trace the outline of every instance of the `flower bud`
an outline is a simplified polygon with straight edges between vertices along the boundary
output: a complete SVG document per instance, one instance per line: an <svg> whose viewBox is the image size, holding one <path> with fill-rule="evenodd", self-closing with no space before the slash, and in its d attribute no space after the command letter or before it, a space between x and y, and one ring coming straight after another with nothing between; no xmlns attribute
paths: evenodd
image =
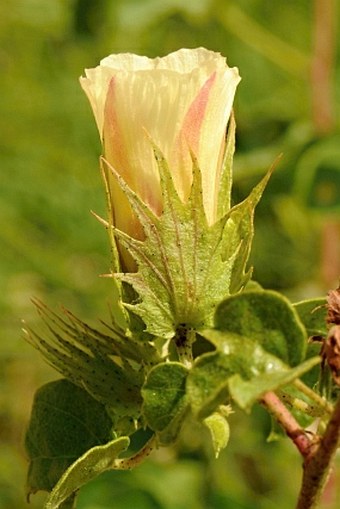
<svg viewBox="0 0 340 509"><path fill-rule="evenodd" d="M103 145L104 158L148 207L158 216L162 214L163 206L159 172L150 139L156 144L167 160L177 193L184 203L188 200L192 183L192 153L197 160L201 172L204 210L209 226L217 220L217 200L225 143L225 134L232 107L236 87L240 79L237 68L229 68L221 55L203 48L193 49L181 49L162 58L158 57L153 59L132 54L111 55L103 59L98 67L86 70L80 82L90 101ZM144 236L143 230L124 193L112 175L109 180L110 196L113 214L112 220L115 227L134 238L142 240ZM135 270L134 263L122 249L123 267L131 272Z"/></svg>

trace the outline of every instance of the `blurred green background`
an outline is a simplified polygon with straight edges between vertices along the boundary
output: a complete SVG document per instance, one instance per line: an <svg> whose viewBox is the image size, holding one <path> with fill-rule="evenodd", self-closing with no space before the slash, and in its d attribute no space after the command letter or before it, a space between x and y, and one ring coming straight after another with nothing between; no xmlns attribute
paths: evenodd
<svg viewBox="0 0 340 509"><path fill-rule="evenodd" d="M111 294L110 280L97 276L108 272L110 260L106 232L90 213L90 209L105 215L105 200L98 168L100 146L92 113L77 80L85 67L93 67L109 53L134 52L154 57L184 47L205 46L226 56L230 65L239 67L242 78L235 104L238 129L234 199L241 200L280 153L284 154L257 212L255 241L252 257L255 278L266 287L280 290L295 300L321 295L337 285L340 269L340 137L338 120L340 91L339 38L336 33L336 0L196 0L190 3L179 0L8 0L0 3L0 120L1 130L0 243L1 323L0 354L0 509L25 509L25 485L27 463L22 443L34 392L41 384L58 377L23 340L20 330L23 318L35 327L39 322L30 299L36 296L56 308L63 304L85 320L95 323L96 318L107 318ZM231 418L231 444L216 462L204 438L193 430L184 431L182 441L174 450L162 450L136 471L104 475L81 491L79 509L290 509L294 506L301 474L301 461L289 441L265 443L271 423L261 408L255 408L249 417L237 411ZM334 476L322 508L335 509L340 502L340 492ZM44 493L31 497L31 508L43 507Z"/></svg>

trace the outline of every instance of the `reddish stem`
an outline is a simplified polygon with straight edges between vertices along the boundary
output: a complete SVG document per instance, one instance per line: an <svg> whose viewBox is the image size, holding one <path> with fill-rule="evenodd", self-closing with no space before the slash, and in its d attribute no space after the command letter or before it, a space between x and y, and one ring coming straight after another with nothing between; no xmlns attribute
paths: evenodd
<svg viewBox="0 0 340 509"><path fill-rule="evenodd" d="M279 398L274 392L267 392L262 397L260 401L274 417L277 422L281 425L289 438L290 438L304 458L308 458L311 453L313 444L310 438L296 420L291 413L285 406Z"/></svg>
<svg viewBox="0 0 340 509"><path fill-rule="evenodd" d="M317 507L329 476L333 460L337 449L340 443L340 398L339 398L331 418L328 423L326 430L317 449L306 463L305 461L303 479L297 509L313 509Z"/></svg>

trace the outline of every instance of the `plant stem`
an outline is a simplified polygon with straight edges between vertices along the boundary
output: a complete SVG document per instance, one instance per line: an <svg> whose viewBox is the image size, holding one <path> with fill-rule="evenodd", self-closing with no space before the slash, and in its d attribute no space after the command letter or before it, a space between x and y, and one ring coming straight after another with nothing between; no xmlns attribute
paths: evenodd
<svg viewBox="0 0 340 509"><path fill-rule="evenodd" d="M156 438L154 434L143 447L142 449L132 456L125 458L115 460L114 464L112 468L116 470L129 470L136 467L146 459L154 449L156 446Z"/></svg>
<svg viewBox="0 0 340 509"><path fill-rule="evenodd" d="M178 327L176 333L175 338L174 338L179 361L182 362L185 367L189 368L192 366L193 358L192 349L192 345L196 338L196 334L195 330L191 329L187 329L186 327Z"/></svg>
<svg viewBox="0 0 340 509"><path fill-rule="evenodd" d="M316 509L319 502L330 473L333 458L340 443L340 397L339 397L331 418L328 423L326 430L317 448L312 455L305 460L303 477L301 489L298 502L296 509Z"/></svg>
<svg viewBox="0 0 340 509"><path fill-rule="evenodd" d="M298 379L294 381L294 383L295 387L309 398L315 402L318 406L325 410L328 414L332 414L333 410L334 410L333 406L329 402L314 391L309 387L302 382L302 381Z"/></svg>
<svg viewBox="0 0 340 509"><path fill-rule="evenodd" d="M285 406L279 398L274 392L267 392L262 397L260 401L273 416L276 420L283 428L287 435L293 442L303 457L308 458L313 448L314 443L305 431L299 424L289 410Z"/></svg>
<svg viewBox="0 0 340 509"><path fill-rule="evenodd" d="M325 413L325 409L320 407L319 405L312 405L307 403L303 400L287 393L282 390L276 392L281 400L289 407L297 410L303 412L303 413L312 417L322 417Z"/></svg>

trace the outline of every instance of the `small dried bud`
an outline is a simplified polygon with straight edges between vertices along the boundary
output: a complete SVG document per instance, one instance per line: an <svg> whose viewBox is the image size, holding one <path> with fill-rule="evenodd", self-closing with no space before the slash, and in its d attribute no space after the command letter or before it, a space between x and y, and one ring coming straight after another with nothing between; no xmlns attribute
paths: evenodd
<svg viewBox="0 0 340 509"><path fill-rule="evenodd" d="M328 293L327 306L328 310L327 317L327 324L329 324L340 325L340 288L339 286L336 290L332 290Z"/></svg>
<svg viewBox="0 0 340 509"><path fill-rule="evenodd" d="M323 345L322 352L324 359L327 363L332 373L334 382L340 386L340 325L336 325L330 329L329 333Z"/></svg>

